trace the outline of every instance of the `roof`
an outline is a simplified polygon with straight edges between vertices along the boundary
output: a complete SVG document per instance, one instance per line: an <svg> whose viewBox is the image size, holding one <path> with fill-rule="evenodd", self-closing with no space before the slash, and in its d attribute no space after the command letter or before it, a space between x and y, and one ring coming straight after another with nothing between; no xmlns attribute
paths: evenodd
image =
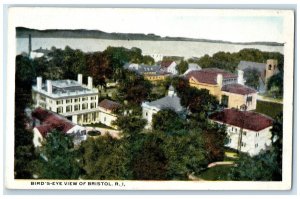
<svg viewBox="0 0 300 199"><path fill-rule="evenodd" d="M69 130L75 126L75 124L70 121L62 116L48 110L38 107L32 112L32 116L37 119L41 121L42 125L36 127L39 131L44 137L51 131L54 130L58 130L64 132L62 133L67 133Z"/></svg>
<svg viewBox="0 0 300 199"><path fill-rule="evenodd" d="M121 105L119 103L106 99L103 100L99 103L99 107L101 107L112 111L120 107Z"/></svg>
<svg viewBox="0 0 300 199"><path fill-rule="evenodd" d="M239 66L238 64L238 68L239 70L243 70L243 71L247 69L256 69L260 72L263 73L265 70L266 64L264 63L253 62L247 61L240 61Z"/></svg>
<svg viewBox="0 0 300 199"><path fill-rule="evenodd" d="M240 111L236 109L226 109L220 112L215 112L208 117L212 120L227 124L254 131L259 131L268 127L272 126L273 120L269 117L259 113L246 111Z"/></svg>
<svg viewBox="0 0 300 199"><path fill-rule="evenodd" d="M127 64L123 65L123 68L130 70L135 71L140 74L149 73L155 73L159 74L159 71L160 67L156 65L147 65L141 64L129 63L125 63Z"/></svg>
<svg viewBox="0 0 300 199"><path fill-rule="evenodd" d="M147 105L155 107L159 109L171 109L175 111L176 112L181 112L185 109L181 106L180 102L180 98L176 95L172 95L174 96L167 96L157 100L150 102L146 102Z"/></svg>
<svg viewBox="0 0 300 199"><path fill-rule="evenodd" d="M199 70L202 68L196 63L188 63L188 69L195 70Z"/></svg>
<svg viewBox="0 0 300 199"><path fill-rule="evenodd" d="M67 79L65 80L53 80L51 81L52 87L52 93L55 94L61 94L73 92L85 92L91 90L89 89L84 87L76 81L74 80ZM42 89L46 91L48 90L47 85L46 83L42 85Z"/></svg>
<svg viewBox="0 0 300 199"><path fill-rule="evenodd" d="M160 65L162 66L160 67L167 68L175 61L162 61Z"/></svg>
<svg viewBox="0 0 300 199"><path fill-rule="evenodd" d="M258 92L254 89L250 88L250 87L235 83L233 84L224 85L221 90L224 91L232 93L241 94L239 95L244 95Z"/></svg>
<svg viewBox="0 0 300 199"><path fill-rule="evenodd" d="M217 83L217 75L222 73L223 79L235 78L239 77L237 75L220 69L214 68L205 68L207 69L198 70L194 70L189 72L186 76L189 79L193 77L194 78L199 82L202 83L212 84L216 85Z"/></svg>

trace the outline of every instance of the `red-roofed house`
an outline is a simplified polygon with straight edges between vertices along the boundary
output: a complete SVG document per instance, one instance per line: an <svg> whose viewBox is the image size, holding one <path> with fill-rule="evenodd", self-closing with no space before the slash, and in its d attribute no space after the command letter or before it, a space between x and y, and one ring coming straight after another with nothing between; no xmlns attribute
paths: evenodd
<svg viewBox="0 0 300 199"><path fill-rule="evenodd" d="M229 143L225 146L247 153L252 156L256 155L265 150L271 145L271 139L272 135L270 131L272 127L273 121L272 119L262 114L257 113L248 111L240 111L236 109L226 109L222 111L214 113L209 116L209 119L213 121L221 124L225 124L227 128L227 134L229 138Z"/></svg>
<svg viewBox="0 0 300 199"><path fill-rule="evenodd" d="M70 121L62 116L55 113L47 110L40 107L37 107L32 113L32 117L34 121L34 126L33 133L34 131L33 143L35 147L40 147L42 144L43 139L47 136L47 134L54 130L57 130L69 135L74 135L75 137L74 142L75 144L81 141L86 139L86 132L85 128L75 124Z"/></svg>
<svg viewBox="0 0 300 199"><path fill-rule="evenodd" d="M99 104L99 108L100 110L99 114L100 122L106 125L111 127L116 128L116 127L112 125L112 122L116 120L117 119L117 115L113 112L117 109L121 107L122 106L118 103L107 99L103 99Z"/></svg>
<svg viewBox="0 0 300 199"><path fill-rule="evenodd" d="M177 75L178 73L177 69L176 68L177 65L175 61L162 61L160 65L161 66L161 70L167 73L172 73L173 75Z"/></svg>
<svg viewBox="0 0 300 199"><path fill-rule="evenodd" d="M230 108L238 108L238 109L242 107L248 110L252 110L256 109L256 105L257 91L248 87L243 85L244 81L243 80L243 71L238 71L237 75L220 69L214 68L201 69L203 70L192 71L186 74L186 78L188 79L190 85L199 89L207 89L211 95L214 95L225 107Z"/></svg>

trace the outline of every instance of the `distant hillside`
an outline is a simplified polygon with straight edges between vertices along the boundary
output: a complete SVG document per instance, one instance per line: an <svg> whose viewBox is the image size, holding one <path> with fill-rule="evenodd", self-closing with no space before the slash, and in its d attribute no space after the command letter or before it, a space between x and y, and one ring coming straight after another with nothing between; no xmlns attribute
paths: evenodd
<svg viewBox="0 0 300 199"><path fill-rule="evenodd" d="M197 39L193 38L177 37L163 37L153 34L149 34L127 33L109 33L98 30L92 30L78 29L74 30L54 29L41 30L25 28L26 27L16 27L16 34L17 38L27 38L30 33L32 37L39 38L94 38L99 39L122 40L139 40L162 41L192 41L199 42L222 43L236 44L247 45L258 45L279 46L283 46L283 43L271 42L232 42L219 40Z"/></svg>

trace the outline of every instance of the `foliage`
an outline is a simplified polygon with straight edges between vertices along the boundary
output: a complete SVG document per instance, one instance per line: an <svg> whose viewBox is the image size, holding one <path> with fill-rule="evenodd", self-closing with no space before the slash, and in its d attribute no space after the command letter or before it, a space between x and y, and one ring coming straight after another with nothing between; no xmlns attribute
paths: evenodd
<svg viewBox="0 0 300 199"><path fill-rule="evenodd" d="M82 162L83 168L86 174L82 177L85 179L104 180L120 180L129 179L131 175L128 168L129 154L127 154L126 145L122 140L115 139L107 135L97 139L89 138L81 144L80 149L80 155L82 158Z"/></svg>
<svg viewBox="0 0 300 199"><path fill-rule="evenodd" d="M244 77L246 81L245 83L246 85L255 89L258 90L259 86L260 82L259 84L260 73L257 69L253 68L254 69L248 69L245 71L244 72Z"/></svg>
<svg viewBox="0 0 300 199"><path fill-rule="evenodd" d="M280 72L270 77L267 82L267 89L270 95L271 93L272 97L278 98L282 98L283 96L283 72Z"/></svg>
<svg viewBox="0 0 300 199"><path fill-rule="evenodd" d="M209 168L200 174L200 178L204 179L205 180L218 181L222 181L229 180L228 176L231 169L230 166L225 166L221 165L223 166L217 166L210 168Z"/></svg>
<svg viewBox="0 0 300 199"><path fill-rule="evenodd" d="M56 130L49 133L48 134L45 142L41 148L40 154L41 154L39 171L37 171L40 179L78 179L81 173L80 166L76 158L76 153L72 139L72 137L66 135L62 132Z"/></svg>
<svg viewBox="0 0 300 199"><path fill-rule="evenodd" d="M125 100L129 102L127 103L138 105L143 101L146 100L150 93L152 88L152 84L147 80L144 79L143 76L139 75L132 71L126 70L124 70L123 78L120 80L118 90L119 96L118 94L119 101L123 101Z"/></svg>
<svg viewBox="0 0 300 199"><path fill-rule="evenodd" d="M279 166L276 161L276 154L272 152L267 152L262 154L252 157L246 154L240 154L239 158L236 162L237 166L236 167L232 167L229 174L228 178L232 180L247 181L266 181L279 180L273 175L276 174L279 167L277 166Z"/></svg>
<svg viewBox="0 0 300 199"><path fill-rule="evenodd" d="M176 66L176 68L179 74L183 74L188 68L188 62L187 62L183 60Z"/></svg>
<svg viewBox="0 0 300 199"><path fill-rule="evenodd" d="M275 117L275 121L273 122L273 126L271 130L272 134L272 144L273 154L274 152L277 156L276 157L276 161L278 168L274 173L273 175L273 179L276 180L281 180L282 178L282 155L283 131L283 113L281 112Z"/></svg>
<svg viewBox="0 0 300 199"><path fill-rule="evenodd" d="M185 128L185 120L178 115L175 111L168 109L164 109L153 115L152 122L152 128L155 130L161 131L166 133L168 132L177 131L181 130Z"/></svg>

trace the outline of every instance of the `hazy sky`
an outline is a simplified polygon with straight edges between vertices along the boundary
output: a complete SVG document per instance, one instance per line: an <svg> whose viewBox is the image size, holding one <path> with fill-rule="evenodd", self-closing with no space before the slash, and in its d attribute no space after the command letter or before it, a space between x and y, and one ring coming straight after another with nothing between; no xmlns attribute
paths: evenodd
<svg viewBox="0 0 300 199"><path fill-rule="evenodd" d="M137 33L153 33L162 36L175 36L210 39L223 40L236 42L267 41L283 42L283 17L277 12L234 10L213 11L192 9L188 10L144 9L69 9L57 9L57 8L45 10L46 9L37 8L30 11L19 14L20 25L32 28L47 29L96 29L108 32Z"/></svg>

